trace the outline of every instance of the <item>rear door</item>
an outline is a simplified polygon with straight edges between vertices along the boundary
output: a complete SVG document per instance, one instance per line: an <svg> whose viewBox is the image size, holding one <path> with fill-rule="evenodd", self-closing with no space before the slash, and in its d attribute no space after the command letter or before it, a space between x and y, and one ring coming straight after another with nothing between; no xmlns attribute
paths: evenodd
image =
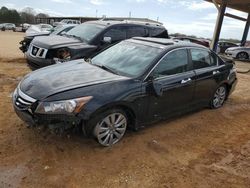
<svg viewBox="0 0 250 188"><path fill-rule="evenodd" d="M148 32L145 27L139 26L129 26L127 29L127 39L134 37L144 37L148 36Z"/></svg>
<svg viewBox="0 0 250 188"><path fill-rule="evenodd" d="M196 103L201 104L206 104L210 101L213 94L221 80L223 79L224 69L223 70L224 65L219 65L218 58L214 53L206 49L197 48L197 49L193 48L195 49L190 49L190 53L192 61L193 70L194 70L196 75L195 78L195 92L194 99Z"/></svg>

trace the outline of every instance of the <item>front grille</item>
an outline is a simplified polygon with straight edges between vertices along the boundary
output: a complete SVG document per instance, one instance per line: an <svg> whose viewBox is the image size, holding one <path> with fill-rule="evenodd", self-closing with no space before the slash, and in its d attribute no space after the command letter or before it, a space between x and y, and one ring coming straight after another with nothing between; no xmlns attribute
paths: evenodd
<svg viewBox="0 0 250 188"><path fill-rule="evenodd" d="M36 100L23 93L20 89L18 89L17 94L15 100L15 105L21 110L29 110L29 112L32 105L33 104L37 101Z"/></svg>
<svg viewBox="0 0 250 188"><path fill-rule="evenodd" d="M16 103L15 101L16 106L23 110L26 110L30 108L32 104L33 103L24 99L19 96L16 98Z"/></svg>
<svg viewBox="0 0 250 188"><path fill-rule="evenodd" d="M48 50L43 48L39 47L36 46L31 44L29 50L30 55L34 57L43 58L47 57L46 56L46 54Z"/></svg>

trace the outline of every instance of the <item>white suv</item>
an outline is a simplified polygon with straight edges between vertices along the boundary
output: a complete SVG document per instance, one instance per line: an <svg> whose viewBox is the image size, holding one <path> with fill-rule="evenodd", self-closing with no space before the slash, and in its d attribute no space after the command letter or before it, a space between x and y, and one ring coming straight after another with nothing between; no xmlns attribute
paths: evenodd
<svg viewBox="0 0 250 188"><path fill-rule="evenodd" d="M16 27L15 24L11 23L3 23L3 25L2 23L0 27L2 31L7 30L11 30L15 31Z"/></svg>

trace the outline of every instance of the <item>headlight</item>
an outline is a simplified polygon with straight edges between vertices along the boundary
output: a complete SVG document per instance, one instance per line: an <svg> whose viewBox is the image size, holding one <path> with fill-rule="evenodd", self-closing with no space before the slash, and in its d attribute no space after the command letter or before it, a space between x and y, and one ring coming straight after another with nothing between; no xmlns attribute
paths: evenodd
<svg viewBox="0 0 250 188"><path fill-rule="evenodd" d="M75 114L80 112L83 107L87 102L93 98L92 96L86 96L88 97L84 97L75 99L59 101L49 102L41 102L38 106L35 112L41 114L70 114L74 113Z"/></svg>
<svg viewBox="0 0 250 188"><path fill-rule="evenodd" d="M67 60L71 59L71 54L69 49L67 48L61 48L57 50L56 53L56 58L62 59L63 60Z"/></svg>

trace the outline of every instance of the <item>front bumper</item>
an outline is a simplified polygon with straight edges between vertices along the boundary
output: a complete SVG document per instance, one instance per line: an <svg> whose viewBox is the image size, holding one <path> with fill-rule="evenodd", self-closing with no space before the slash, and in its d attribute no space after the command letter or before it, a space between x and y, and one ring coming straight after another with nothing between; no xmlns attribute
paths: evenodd
<svg viewBox="0 0 250 188"><path fill-rule="evenodd" d="M34 57L29 54L29 52L24 53L26 54L27 62L30 68L33 70L48 66L55 64L55 61L51 59L46 59Z"/></svg>
<svg viewBox="0 0 250 188"><path fill-rule="evenodd" d="M27 127L35 127L42 126L50 129L51 130L57 129L59 128L64 130L72 128L77 126L81 123L81 119L74 115L54 115L34 114L29 110L23 110L17 107L13 100L13 106L16 113L18 117L26 123Z"/></svg>
<svg viewBox="0 0 250 188"><path fill-rule="evenodd" d="M225 53L227 57L235 59L237 55L237 53L233 51L226 51Z"/></svg>

